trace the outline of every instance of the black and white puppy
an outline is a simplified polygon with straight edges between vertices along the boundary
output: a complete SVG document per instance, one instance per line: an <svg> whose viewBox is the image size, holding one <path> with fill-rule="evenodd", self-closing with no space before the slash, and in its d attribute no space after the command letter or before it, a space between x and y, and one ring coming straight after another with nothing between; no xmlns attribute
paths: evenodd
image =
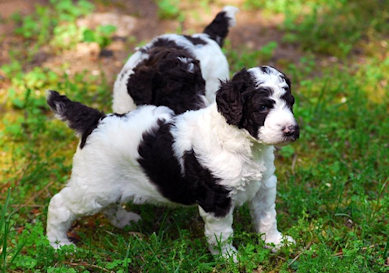
<svg viewBox="0 0 389 273"><path fill-rule="evenodd" d="M113 224L120 226L140 219L138 215L113 206L118 203L196 205L205 223L205 232L212 254L229 255L236 250L227 239L233 234L232 225L234 208L248 201L256 231L264 236L264 241L280 246L284 239L293 243L292 237L284 236L277 230L275 203L277 179L275 173L273 145L291 142L299 138L299 129L292 111L294 100L290 88L290 82L284 74L272 67L263 66L239 71L231 80L223 82L217 93L215 102L205 108L176 115L168 107L142 106L124 115L112 114L106 115L99 111L70 100L54 91L50 91L47 101L55 113L80 135L81 141L73 160L72 175L65 188L52 198L48 209L47 236L53 247L70 244L66 234L73 221L79 217L105 211Z"/></svg>
<svg viewBox="0 0 389 273"><path fill-rule="evenodd" d="M230 27L235 25L235 13L239 10L231 6L226 6L203 31L203 33L188 35L167 34L156 37L150 43L138 49L129 59L122 69L115 82L113 96L113 112L121 114L134 110L138 105L146 105L167 106L177 114L183 113L187 110L196 110L204 107L214 101L216 92L220 84L220 80L226 80L229 76L229 70L227 60L221 49Z"/></svg>

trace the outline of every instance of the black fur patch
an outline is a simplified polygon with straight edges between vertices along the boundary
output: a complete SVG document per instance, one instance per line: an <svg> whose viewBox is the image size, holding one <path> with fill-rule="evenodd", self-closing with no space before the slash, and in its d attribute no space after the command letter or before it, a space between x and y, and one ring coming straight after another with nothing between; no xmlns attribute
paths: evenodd
<svg viewBox="0 0 389 273"><path fill-rule="evenodd" d="M255 90L255 83L248 71L244 68L239 72L235 74L231 81L221 82L221 86L216 95L216 99L218 111L225 117L228 124L239 126L242 119L244 102L243 101L242 93L248 89L251 90Z"/></svg>
<svg viewBox="0 0 389 273"><path fill-rule="evenodd" d="M183 47L178 45L175 41L164 38L159 38L152 43L152 47L150 49L158 47L171 48L180 49L184 49Z"/></svg>
<svg viewBox="0 0 389 273"><path fill-rule="evenodd" d="M163 48L172 48L176 49L185 50L183 47L178 45L175 41L168 39L160 37L156 39L151 45L145 46L139 49L139 51L141 51L143 53L149 54L150 51L154 48L160 47Z"/></svg>
<svg viewBox="0 0 389 273"><path fill-rule="evenodd" d="M198 37L195 37L187 35L183 35L186 39L190 41L193 45L205 45L208 43L202 39Z"/></svg>
<svg viewBox="0 0 389 273"><path fill-rule="evenodd" d="M199 61L185 50L180 48L176 48L171 44L167 43L172 47L153 47L148 50L149 58L138 64L134 69L134 73L129 78L127 84L127 90L137 106L147 104L159 106L166 106L170 108L177 114L183 113L188 110L196 110L205 107L202 97L205 93L205 82L202 76ZM156 43L159 44L166 42L166 39L158 39ZM184 57L186 61L179 60Z"/></svg>
<svg viewBox="0 0 389 273"><path fill-rule="evenodd" d="M265 74L270 74L271 72L271 70L266 66L261 66L259 67L261 71Z"/></svg>
<svg viewBox="0 0 389 273"><path fill-rule="evenodd" d="M291 82L289 78L284 74L282 72L281 78L287 83L288 87L286 88L285 89L286 93L285 94L281 96L281 100L282 99L286 101L286 103L293 113L293 106L295 101L294 97L291 92Z"/></svg>
<svg viewBox="0 0 389 273"><path fill-rule="evenodd" d="M222 84L216 96L216 99L218 110L226 119L227 123L247 130L253 137L257 138L258 130L263 125L267 115L273 106L275 102L268 97L274 92L270 88L257 87L254 78L245 68L240 71L230 81Z"/></svg>
<svg viewBox="0 0 389 273"><path fill-rule="evenodd" d="M112 113L113 116L116 116L122 118L120 117L124 117L128 114L126 113L120 113L122 114L116 113Z"/></svg>
<svg viewBox="0 0 389 273"><path fill-rule="evenodd" d="M151 181L156 185L163 196L173 202L188 205L198 204L205 211L211 213L218 217L222 217L227 214L231 206L231 201L228 190L222 186L217 184L219 179L214 176L209 169L205 168L199 163L193 150L187 151L183 157L185 172L181 174L181 167L178 160L174 155L172 147L174 140L170 130L173 125L160 120L159 119L158 126L143 134L143 140L139 146L138 150L140 157L138 161Z"/></svg>
<svg viewBox="0 0 389 273"><path fill-rule="evenodd" d="M227 36L229 31L229 22L230 18L227 16L226 12L223 11L218 13L212 22L207 26L205 28L202 32L208 34L210 38L216 41L219 45L221 47L223 46L224 40Z"/></svg>
<svg viewBox="0 0 389 273"><path fill-rule="evenodd" d="M242 118L238 128L245 128L253 137L257 138L258 131L260 127L264 125L265 120L270 110L272 109L275 102L268 97L272 94L272 90L265 88L260 88L247 92L247 91L242 94L244 98L244 104Z"/></svg>
<svg viewBox="0 0 389 273"><path fill-rule="evenodd" d="M85 146L87 138L93 131L98 125L99 121L105 118L105 114L97 110L86 106L78 102L74 102L70 100L65 96L61 95L55 91L50 91L49 95L47 98L47 102L50 107L54 112L60 116L61 120L67 121L69 127L74 130L78 132L81 136L80 147L81 149Z"/></svg>
<svg viewBox="0 0 389 273"><path fill-rule="evenodd" d="M285 95L284 93L281 97L281 99L285 100L288 107L292 110L293 110L293 107L295 100L292 94L291 93L290 89L287 89Z"/></svg>

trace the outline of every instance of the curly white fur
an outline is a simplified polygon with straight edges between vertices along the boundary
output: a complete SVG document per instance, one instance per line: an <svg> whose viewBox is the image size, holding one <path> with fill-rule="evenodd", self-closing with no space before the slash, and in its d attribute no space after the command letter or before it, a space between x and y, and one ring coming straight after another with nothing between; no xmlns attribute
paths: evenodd
<svg viewBox="0 0 389 273"><path fill-rule="evenodd" d="M228 188L232 204L226 215L218 218L212 213L207 213L199 206L200 214L205 223L205 235L208 241L210 250L213 254L220 253L227 256L236 252L229 239L233 235L232 225L234 208L248 202L256 231L262 234L266 243L274 243L277 249L282 243L282 238L293 243L292 237L283 237L277 228L275 205L277 179L274 174L275 170L274 162L273 143L279 143L283 141L281 133L274 133L284 125L295 123L291 110L283 107L284 103L280 96L284 82L278 80L276 73L265 75L255 68L249 71L261 85L271 87L274 91L271 97L275 100L274 108L269 112L275 115L261 127L258 133L260 137L256 139L245 130L228 124L222 114L218 112L216 103L198 111L190 111L174 117L172 111L165 107L143 106L123 116L109 115L103 119L89 137L84 148L78 148L73 160L73 168L71 177L65 188L52 198L48 210L47 235L52 246L57 247L70 243L65 233L75 219L85 215L90 215L102 210L109 210L110 220L117 226L121 227L131 221L139 221L139 216L121 210L112 213L111 204L131 202L138 204L148 203L159 204L174 204L162 195L155 185L147 176L137 160L139 159L138 147L142 141L142 135L156 125L159 120L174 122L174 128L171 132L174 138L174 156L181 161L181 168L184 168L182 161L185 151L193 149L200 164L211 171L219 179L218 183ZM270 142L263 132L272 132ZM268 131L261 129L264 127L272 127Z"/></svg>

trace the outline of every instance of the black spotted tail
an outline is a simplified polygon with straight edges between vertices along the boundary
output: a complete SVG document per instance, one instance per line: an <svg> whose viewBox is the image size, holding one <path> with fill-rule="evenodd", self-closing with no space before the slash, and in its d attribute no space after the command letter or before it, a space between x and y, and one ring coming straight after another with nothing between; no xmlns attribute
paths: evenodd
<svg viewBox="0 0 389 273"><path fill-rule="evenodd" d="M100 120L105 117L104 113L97 110L84 105L78 102L72 101L65 96L58 93L58 92L49 90L47 93L47 102L50 107L59 119L66 121L69 127L77 132L77 133L81 138L80 149L84 146L87 138L91 133L97 126Z"/></svg>
<svg viewBox="0 0 389 273"><path fill-rule="evenodd" d="M235 13L239 11L239 9L235 7L231 6L225 6L222 11L218 13L212 22L207 26L205 28L203 32L209 35L210 38L216 41L219 45L221 47L223 46L224 40L227 36L229 31L229 28L235 25L236 24Z"/></svg>

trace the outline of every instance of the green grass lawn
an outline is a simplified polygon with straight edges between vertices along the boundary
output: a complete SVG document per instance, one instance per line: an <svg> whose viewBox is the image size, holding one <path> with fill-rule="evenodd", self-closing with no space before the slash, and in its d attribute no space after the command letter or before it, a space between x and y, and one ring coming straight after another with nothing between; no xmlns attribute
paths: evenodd
<svg viewBox="0 0 389 273"><path fill-rule="evenodd" d="M89 71L69 75L66 66L54 70L34 64L34 55L44 46L49 48L51 54L58 55L82 42L96 42L102 49L111 43L115 28L111 26L98 26L94 29L78 29L74 23L77 18L94 12L96 5L107 5L106 1L90 1L51 0L49 5L39 7L29 16L14 15L10 20L15 23L14 35L23 46L10 48L11 61L1 66L0 101L0 267L3 272L340 272L388 272L389 198L387 187L389 176L389 29L389 6L387 1L344 0L340 1L303 0L241 1L242 9L259 10L268 17L282 14L284 19L277 27L283 35L282 41L272 42L259 49L233 48L228 40L225 49L232 73L242 68L265 64L274 57L274 49L281 44L292 44L304 54L296 63L280 61L281 68L292 80L296 102L294 111L301 128L301 137L296 143L278 149L276 162L278 179L277 214L279 229L296 239L297 245L282 248L277 254L265 248L264 244L251 227L248 209L245 205L237 210L234 217L234 244L239 250L239 263L227 261L209 254L203 232L203 225L196 208L181 208L175 209L127 204L130 209L142 215L142 221L122 230L115 228L100 214L76 221L70 235L77 240L77 248L65 247L58 251L51 248L45 236L46 213L50 198L63 187L70 175L72 158L78 140L67 126L54 118L45 101L45 89L57 89L74 99L108 112L111 107L111 85L104 76L97 76ZM164 0L158 3L160 18L185 21L185 10L180 10L177 1ZM210 4L222 6L217 1L201 1L200 8Z"/></svg>

